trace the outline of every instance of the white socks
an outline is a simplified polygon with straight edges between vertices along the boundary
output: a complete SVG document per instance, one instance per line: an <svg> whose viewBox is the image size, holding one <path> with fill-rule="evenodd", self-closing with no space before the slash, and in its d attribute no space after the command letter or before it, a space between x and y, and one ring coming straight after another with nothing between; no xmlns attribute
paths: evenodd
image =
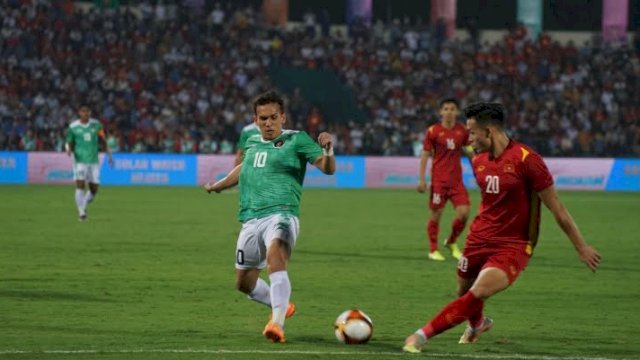
<svg viewBox="0 0 640 360"><path fill-rule="evenodd" d="M271 293L272 315L272 321L282 326L284 326L285 319L291 293L291 285L289 280L287 271L279 271L269 274L271 286L270 293Z"/></svg>
<svg viewBox="0 0 640 360"><path fill-rule="evenodd" d="M84 191L86 190L76 188L75 197L76 203L80 216L86 215L86 208L88 204L92 202L95 196L90 190Z"/></svg>
<svg viewBox="0 0 640 360"><path fill-rule="evenodd" d="M271 307L271 302L270 287L262 278L258 278L256 285L252 292L248 296L248 298L264 305Z"/></svg>
<svg viewBox="0 0 640 360"><path fill-rule="evenodd" d="M86 199L84 190L76 188L75 195L76 204L79 212L80 217L81 216L85 215L86 202L85 199Z"/></svg>
<svg viewBox="0 0 640 360"><path fill-rule="evenodd" d="M95 196L93 192L89 191L87 191L85 195L85 209L88 204L92 202Z"/></svg>

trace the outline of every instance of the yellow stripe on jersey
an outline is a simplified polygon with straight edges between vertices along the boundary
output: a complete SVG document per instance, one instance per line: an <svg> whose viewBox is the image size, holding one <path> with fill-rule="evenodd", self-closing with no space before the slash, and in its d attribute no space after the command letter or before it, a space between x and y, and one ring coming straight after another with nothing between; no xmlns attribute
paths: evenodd
<svg viewBox="0 0 640 360"><path fill-rule="evenodd" d="M533 250L537 244L539 235L540 204L540 200L537 193L535 191L531 191L530 208L529 226L528 237L528 242L526 250L527 254L530 255L533 253Z"/></svg>
<svg viewBox="0 0 640 360"><path fill-rule="evenodd" d="M530 152L523 148L520 148L522 152L522 162L524 162L527 157L530 153Z"/></svg>

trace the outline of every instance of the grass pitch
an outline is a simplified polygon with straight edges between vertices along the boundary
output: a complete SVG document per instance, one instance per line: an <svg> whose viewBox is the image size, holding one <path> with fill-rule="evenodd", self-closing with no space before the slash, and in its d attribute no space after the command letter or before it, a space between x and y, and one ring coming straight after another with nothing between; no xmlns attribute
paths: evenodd
<svg viewBox="0 0 640 360"><path fill-rule="evenodd" d="M89 222L78 223L72 186L1 186L0 191L0 358L23 359L285 359L314 358L357 359L411 357L400 353L403 340L455 296L455 263L450 257L445 263L428 262L424 230L427 196L408 190L304 190L300 233L289 271L298 313L287 322L287 345L271 344L260 335L269 313L267 308L248 300L234 289L234 251L239 225L236 220L237 193L210 195L196 188L104 187L89 209ZM457 345L462 325L430 341L421 357L493 359L520 358L574 359L579 358L640 358L640 312L638 308L640 289L639 193L563 192L561 196L587 238L603 255L602 267L595 275L579 262L573 248L545 209L540 242L528 267L512 288L486 302L485 313L495 318L496 326L475 345ZM362 309L372 317L375 326L373 339L365 346L348 346L336 342L331 324L339 313L351 307ZM441 224L441 239L448 234L453 211L449 207ZM471 206L477 208L480 194L473 193Z"/></svg>

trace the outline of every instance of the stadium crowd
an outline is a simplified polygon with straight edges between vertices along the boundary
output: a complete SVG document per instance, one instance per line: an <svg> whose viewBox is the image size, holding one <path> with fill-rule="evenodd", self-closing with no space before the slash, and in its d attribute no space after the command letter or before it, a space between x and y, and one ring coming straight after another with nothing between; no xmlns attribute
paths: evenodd
<svg viewBox="0 0 640 360"><path fill-rule="evenodd" d="M544 34L532 42L522 27L516 28L496 44L478 43L474 39L446 41L437 29L396 20L388 24L376 20L371 26L357 21L347 32L330 31L327 17L308 14L300 27L286 29L264 25L256 8L240 6L241 2L208 3L188 0L182 5L142 2L134 8L84 9L70 0L0 0L0 150L63 151L65 130L81 102L89 105L108 130L108 142L114 151L182 153L232 153L241 128L252 120L251 100L257 94L274 87L266 69L275 64L310 68L331 68L352 90L369 120L363 123L347 119L328 119L296 90L288 96L289 126L316 134L325 129L335 134L337 154L417 155L426 126L437 121L438 101L444 97L456 96L464 104L475 101L501 101L507 106L511 135L549 156L640 156L640 52L631 46L603 46L595 42L587 44L560 44Z"/></svg>

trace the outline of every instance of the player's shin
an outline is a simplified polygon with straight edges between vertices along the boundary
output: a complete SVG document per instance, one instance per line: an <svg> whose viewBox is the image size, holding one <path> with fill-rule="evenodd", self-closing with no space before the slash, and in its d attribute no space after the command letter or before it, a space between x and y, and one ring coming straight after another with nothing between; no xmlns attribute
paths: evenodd
<svg viewBox="0 0 640 360"><path fill-rule="evenodd" d="M78 211L79 211L80 216L83 216L85 213L86 204L85 197L85 190L76 188L75 193L75 199Z"/></svg>
<svg viewBox="0 0 640 360"><path fill-rule="evenodd" d="M84 198L85 202L85 207L90 203L92 202L95 197L95 194L91 191L87 191Z"/></svg>
<svg viewBox="0 0 640 360"><path fill-rule="evenodd" d="M447 305L427 324L421 329L428 339L449 329L457 325L470 318L477 316L477 314L482 312L483 304L483 300L476 298L471 291L451 302Z"/></svg>
<svg viewBox="0 0 640 360"><path fill-rule="evenodd" d="M483 311L484 303L483 301L480 305L478 310L473 315L469 316L469 326L474 329L479 327L482 323L484 318Z"/></svg>
<svg viewBox="0 0 640 360"><path fill-rule="evenodd" d="M248 298L261 304L271 307L271 295L269 286L262 278L258 278L256 284L255 288L248 294Z"/></svg>
<svg viewBox="0 0 640 360"><path fill-rule="evenodd" d="M287 271L277 271L269 275L271 286L272 322L276 323L282 326L284 325L287 310L291 293L291 286Z"/></svg>
<svg viewBox="0 0 640 360"><path fill-rule="evenodd" d="M456 242L457 239L464 229L465 225L465 221L462 220L458 218L455 218L452 224L451 233L448 239L447 240L447 244L451 244Z"/></svg>
<svg viewBox="0 0 640 360"><path fill-rule="evenodd" d="M427 227L427 232L429 240L430 248L430 252L436 251L438 248L437 240L439 231L439 223L435 221L431 220L429 220Z"/></svg>

